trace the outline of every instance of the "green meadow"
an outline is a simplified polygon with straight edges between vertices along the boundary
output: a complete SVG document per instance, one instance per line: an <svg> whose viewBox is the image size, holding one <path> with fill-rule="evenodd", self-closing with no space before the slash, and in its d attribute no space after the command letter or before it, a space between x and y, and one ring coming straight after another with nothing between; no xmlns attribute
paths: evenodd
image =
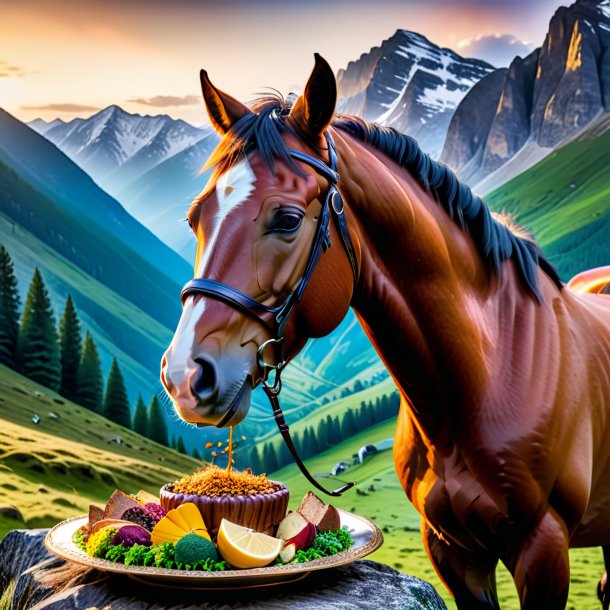
<svg viewBox="0 0 610 610"><path fill-rule="evenodd" d="M194 471L200 464L196 460L160 445L113 423L0 365L0 416L2 431L0 438L0 539L9 529L20 528L49 527L61 520L87 512L90 503L104 504L115 488L131 494L143 489L155 494L163 484ZM17 519L8 507L17 507L23 519ZM38 424L33 423L32 418L37 415L41 419ZM114 441L121 438L121 445Z"/></svg>

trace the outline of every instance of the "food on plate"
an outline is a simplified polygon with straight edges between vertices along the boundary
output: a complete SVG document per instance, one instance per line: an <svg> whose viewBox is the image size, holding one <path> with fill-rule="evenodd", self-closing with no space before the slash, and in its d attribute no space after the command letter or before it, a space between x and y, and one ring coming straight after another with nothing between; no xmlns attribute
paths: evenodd
<svg viewBox="0 0 610 610"><path fill-rule="evenodd" d="M263 475L257 477L250 472L233 472L229 478L219 476L220 469L206 470L171 484L171 488L204 490L213 495L190 494L197 499L225 501L224 514L240 506L235 513L246 521L254 514L265 527L261 530L221 517L217 531L212 531L202 514L201 503L184 501L166 511L151 494L141 492L132 496L116 490L104 508L90 506L88 523L75 532L72 539L75 545L90 556L129 566L208 571L257 568L273 565L311 561L345 551L353 544L349 530L340 527L339 512L334 507L325 504L311 492L305 496L298 511L286 513L288 490L282 484L270 481ZM252 504L246 501L252 498L272 499L282 491L282 510L272 523L268 521L271 513L266 503ZM338 525L334 531L329 528Z"/></svg>
<svg viewBox="0 0 610 610"><path fill-rule="evenodd" d="M154 527L166 514L164 509L158 504L152 503L147 503L149 504L135 506L128 509L122 514L121 519L129 521L142 526L149 531L152 531Z"/></svg>
<svg viewBox="0 0 610 610"><path fill-rule="evenodd" d="M307 548L311 545L316 535L316 526L305 518L298 512L291 512L279 523L276 534L276 537L284 540L285 545L294 544L296 550Z"/></svg>
<svg viewBox="0 0 610 610"><path fill-rule="evenodd" d="M205 560L210 559L217 562L219 558L218 553L215 545L208 539L193 533L191 533L182 537L175 545L175 558L177 563L182 564L189 564L193 565Z"/></svg>
<svg viewBox="0 0 610 610"><path fill-rule="evenodd" d="M220 554L232 566L243 569L263 567L272 563L278 556L283 546L283 541L278 539L231 522L226 519L222 519L218 533L217 543Z"/></svg>
<svg viewBox="0 0 610 610"><path fill-rule="evenodd" d="M204 538L211 540L205 523L197 506L192 503L185 503L170 511L156 524L152 530L152 540L153 544L160 544L166 542L176 542L184 536L188 534L194 534Z"/></svg>
<svg viewBox="0 0 610 610"><path fill-rule="evenodd" d="M264 475L255 475L248 469L242 472L234 470L229 471L215 466L210 466L184 478L164 486L160 492L160 503L167 512L185 503L192 503L197 506L211 534L216 535L223 518L240 525L262 532L268 529L272 524L281 520L286 513L289 497L289 491L283 484L270 480Z"/></svg>
<svg viewBox="0 0 610 610"><path fill-rule="evenodd" d="M325 503L312 492L308 492L303 499L297 511L306 519L315 525L316 529L320 532L329 531L334 531L339 529L341 525L339 511L333 506Z"/></svg>
<svg viewBox="0 0 610 610"><path fill-rule="evenodd" d="M149 531L137 525L128 525L120 528L116 533L111 542L112 545L122 545L126 548L129 548L135 545L151 546L152 544L151 535Z"/></svg>
<svg viewBox="0 0 610 610"><path fill-rule="evenodd" d="M89 537L86 543L86 550L87 554L93 557L105 557L106 552L108 551L112 543L112 541L118 531L118 528L114 526L107 526L100 529L90 536Z"/></svg>

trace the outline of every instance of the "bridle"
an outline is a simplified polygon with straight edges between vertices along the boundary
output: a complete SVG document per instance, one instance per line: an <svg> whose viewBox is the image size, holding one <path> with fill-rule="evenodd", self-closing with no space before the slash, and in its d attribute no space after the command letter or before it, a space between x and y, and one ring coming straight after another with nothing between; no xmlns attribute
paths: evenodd
<svg viewBox="0 0 610 610"><path fill-rule="evenodd" d="M283 343L283 333L284 327L295 306L301 299L320 257L330 246L330 216L334 219L344 249L351 265L355 287L359 277L358 263L345 218L343 200L337 186L339 179L337 169L338 161L335 146L330 133L325 133L328 146L329 160L328 164L304 152L293 149L287 149L291 157L310 166L329 182L329 188L321 207L308 260L303 273L294 288L282 303L275 307L270 307L254 299L232 286L207 278L194 278L183 287L181 294L182 303L191 295L204 295L221 301L243 313L255 318L269 330L271 337L257 348L257 362L260 372L264 390L269 399L278 428L297 465L308 481L318 489L331 496L338 496L352 487L356 483L348 483L330 492L319 484L309 472L301 460L292 440L279 403L279 395L282 389L281 374L287 363L284 358ZM268 364L264 358L264 352L270 346L275 346L278 357L276 364ZM223 416L222 422L229 422L239 406L239 400L234 400L229 412ZM262 316L272 315L272 326Z"/></svg>

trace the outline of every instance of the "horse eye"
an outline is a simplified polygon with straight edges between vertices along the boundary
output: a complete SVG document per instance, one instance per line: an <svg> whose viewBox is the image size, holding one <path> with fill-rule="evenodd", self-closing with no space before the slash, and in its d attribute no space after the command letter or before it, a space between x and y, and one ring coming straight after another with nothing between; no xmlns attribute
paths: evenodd
<svg viewBox="0 0 610 610"><path fill-rule="evenodd" d="M302 215L294 211L286 211L278 210L270 228L270 232L280 232L287 233L295 231L300 226L302 219Z"/></svg>
<svg viewBox="0 0 610 610"><path fill-rule="evenodd" d="M191 220L187 217L186 220L188 224L188 225L191 229L193 228Z"/></svg>

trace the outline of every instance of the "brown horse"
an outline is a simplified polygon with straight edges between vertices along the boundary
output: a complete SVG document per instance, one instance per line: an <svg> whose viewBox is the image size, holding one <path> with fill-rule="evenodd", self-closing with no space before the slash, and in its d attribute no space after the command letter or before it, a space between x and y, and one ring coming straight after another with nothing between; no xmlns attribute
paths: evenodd
<svg viewBox="0 0 610 610"><path fill-rule="evenodd" d="M187 216L200 244L194 274L235 288L271 308L290 296L305 272L330 179L289 153L294 149L329 163L326 133L332 134L338 157L338 187L345 203L344 214L356 259L356 282L337 223L330 223L330 246L319 258L306 290L283 328L284 354L290 360L308 339L331 332L352 305L364 329L392 375L402 397L394 448L395 467L405 492L422 516L422 536L428 555L461 609L498 609L494 571L500 559L512 572L524 610L564 609L569 587L569 546L610 546L610 298L596 294L579 294L562 285L534 243L491 216L487 206L448 170L425 155L410 138L354 118L335 117L336 83L329 65L319 56L304 93L291 107L280 100L262 100L252 109L214 87L202 71L204 99L213 125L225 137L208 163L216 169L207 187L193 204ZM223 299L187 293L180 325L162 363L162 380L182 419L201 425L233 425L246 416L251 388L262 378L256 350L271 337L264 313L253 316Z"/></svg>

